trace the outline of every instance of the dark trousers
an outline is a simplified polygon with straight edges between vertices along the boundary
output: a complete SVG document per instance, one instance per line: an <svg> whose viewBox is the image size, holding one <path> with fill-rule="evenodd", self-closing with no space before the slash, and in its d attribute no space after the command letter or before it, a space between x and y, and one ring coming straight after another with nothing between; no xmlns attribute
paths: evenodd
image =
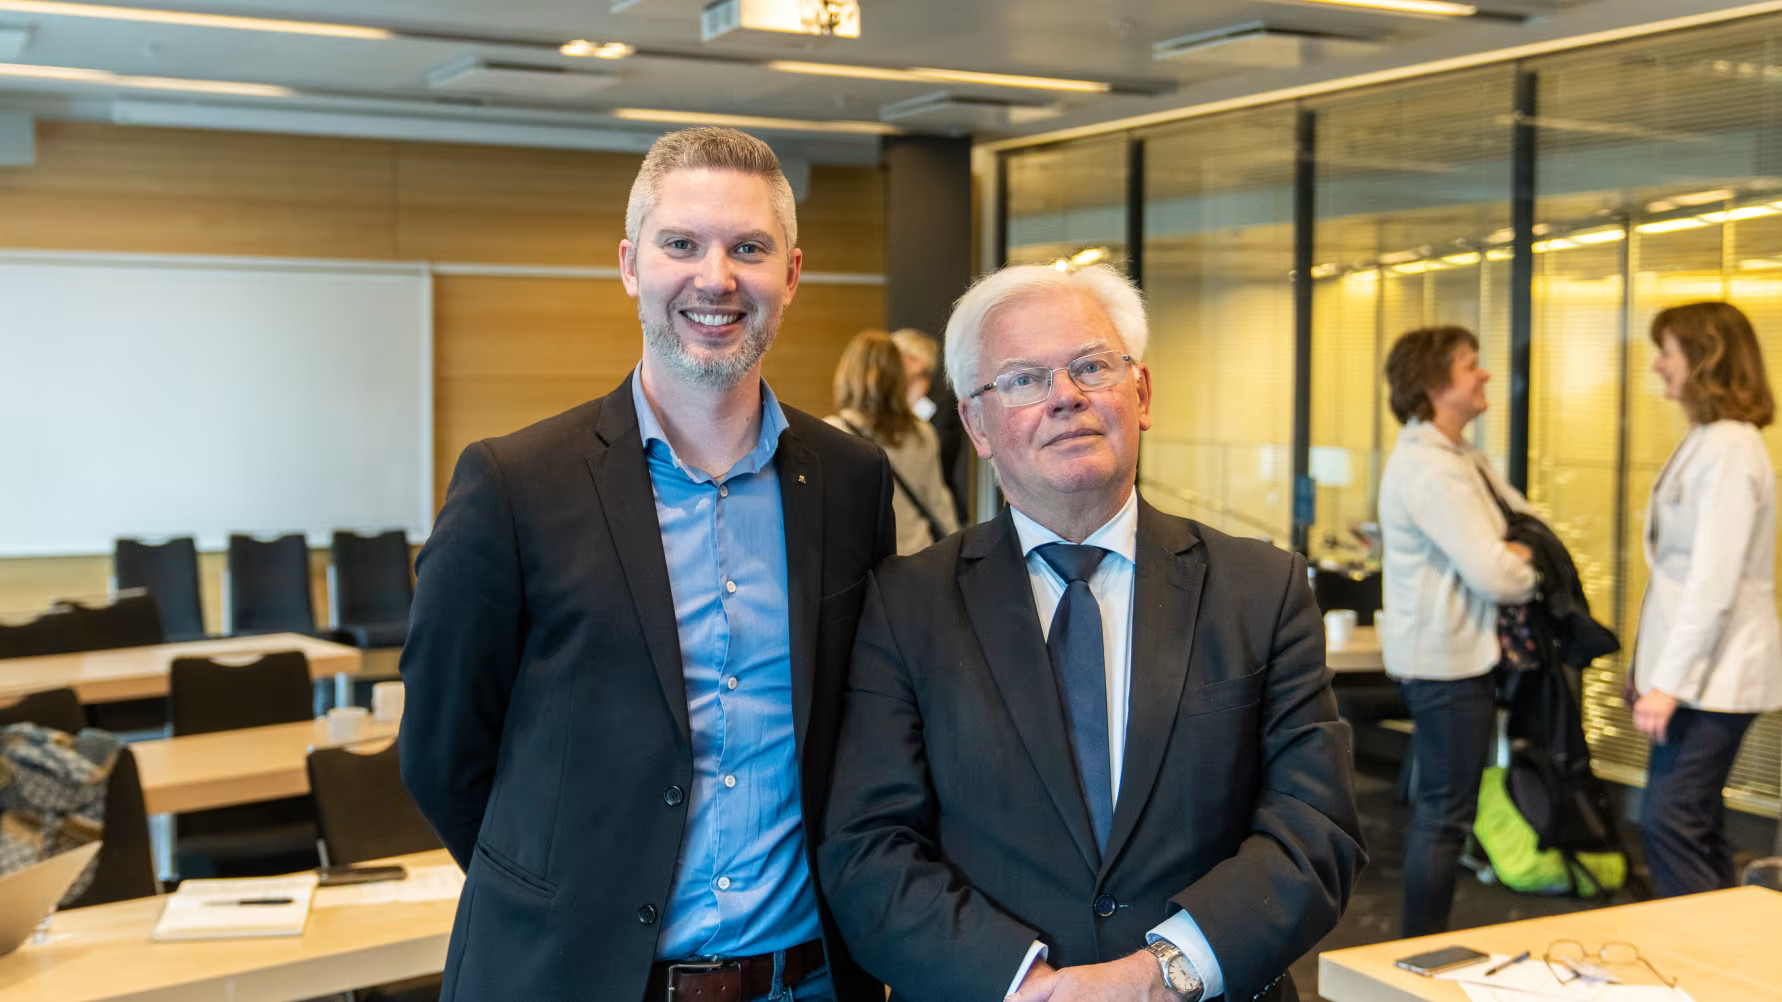
<svg viewBox="0 0 1782 1002"><path fill-rule="evenodd" d="M1476 815L1481 776L1488 763L1495 727L1495 682L1490 674L1477 677L1457 680L1408 680L1401 683L1403 698L1411 712L1415 726L1412 745L1416 769L1412 824L1405 840L1403 936L1414 937L1447 931L1460 855Z"/></svg>
<svg viewBox="0 0 1782 1002"><path fill-rule="evenodd" d="M1725 810L1722 792L1744 736L1756 714L1711 712L1678 706L1669 723L1664 744L1651 747L1646 788L1641 809L1642 843L1656 895L1666 897L1731 887L1736 883L1731 848L1724 831Z"/></svg>

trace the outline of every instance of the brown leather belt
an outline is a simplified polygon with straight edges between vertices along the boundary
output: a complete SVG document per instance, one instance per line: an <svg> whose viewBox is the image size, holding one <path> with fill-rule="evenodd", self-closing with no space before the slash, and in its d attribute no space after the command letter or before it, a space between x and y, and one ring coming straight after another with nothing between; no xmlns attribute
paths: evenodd
<svg viewBox="0 0 1782 1002"><path fill-rule="evenodd" d="M739 1002L769 993L773 989L774 953L768 953L749 957L694 959L657 963L652 966L646 997L653 1002ZM813 940L787 949L781 979L782 986L793 986L824 966L826 959L821 941Z"/></svg>

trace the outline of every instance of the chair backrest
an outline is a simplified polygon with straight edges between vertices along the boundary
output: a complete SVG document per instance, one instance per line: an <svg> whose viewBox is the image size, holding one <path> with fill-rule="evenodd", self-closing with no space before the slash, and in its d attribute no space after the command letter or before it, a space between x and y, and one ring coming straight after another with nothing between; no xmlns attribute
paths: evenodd
<svg viewBox="0 0 1782 1002"><path fill-rule="evenodd" d="M363 536L352 532L338 531L333 534L332 549L336 628L344 624L372 624L406 622L413 594L408 541L403 530L392 530L375 536Z"/></svg>
<svg viewBox="0 0 1782 1002"><path fill-rule="evenodd" d="M267 543L239 534L230 536L227 555L230 621L226 629L233 634L284 632L313 633L316 627L311 591L307 543L303 534L288 534Z"/></svg>
<svg viewBox="0 0 1782 1002"><path fill-rule="evenodd" d="M77 733L88 725L86 712L74 689L65 687L31 693L19 698L0 697L0 727L17 723L32 723L73 734Z"/></svg>
<svg viewBox="0 0 1782 1002"><path fill-rule="evenodd" d="M178 537L155 546L133 539L121 538L116 541L114 552L114 576L118 588L144 588L154 597L165 639L171 642L203 639L205 635L203 620L195 542L192 537Z"/></svg>
<svg viewBox="0 0 1782 1002"><path fill-rule="evenodd" d="M398 746L393 740L383 750L364 754L349 748L312 749L308 757L308 771L319 831L330 864L345 865L386 857L441 848L441 843L404 787L400 774Z"/></svg>
<svg viewBox="0 0 1782 1002"><path fill-rule="evenodd" d="M0 658L51 655L112 648L158 644L164 640L153 597L137 588L110 598L100 598L93 605L86 600L59 600L33 618L0 627Z"/></svg>
<svg viewBox="0 0 1782 1002"><path fill-rule="evenodd" d="M306 656L300 651L269 652L250 664L235 666L207 658L177 658L172 663L169 680L169 715L174 736L309 720L312 716L313 688Z"/></svg>
<svg viewBox="0 0 1782 1002"><path fill-rule="evenodd" d="M92 883L69 907L75 908L149 896L159 893L160 889L153 862L148 821L138 768L131 749L126 745L119 750L110 775L105 798L102 843Z"/></svg>

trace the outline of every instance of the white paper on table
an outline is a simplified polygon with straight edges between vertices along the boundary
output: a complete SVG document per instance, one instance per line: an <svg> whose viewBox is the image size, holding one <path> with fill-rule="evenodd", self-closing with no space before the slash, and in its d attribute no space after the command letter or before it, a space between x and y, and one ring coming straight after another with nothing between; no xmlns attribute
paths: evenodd
<svg viewBox="0 0 1782 1002"><path fill-rule="evenodd" d="M302 935L318 878L312 873L285 877L183 880L175 893L166 897L166 903L151 936L156 940L168 940ZM235 904L241 900L290 898L287 904Z"/></svg>
<svg viewBox="0 0 1782 1002"><path fill-rule="evenodd" d="M406 879L317 888L313 905L318 908L399 903L455 900L461 895L465 875L454 863L431 866L409 867Z"/></svg>
<svg viewBox="0 0 1782 1002"><path fill-rule="evenodd" d="M1490 960L1439 973L1434 977L1459 983L1471 1002L1536 1002L1540 1000L1565 1000L1569 1002L1693 1002L1692 997L1682 989L1640 985L1608 984L1590 978L1576 979L1561 985L1545 964L1532 958L1506 968L1495 975L1485 976L1483 972L1507 960L1510 955L1494 955Z"/></svg>

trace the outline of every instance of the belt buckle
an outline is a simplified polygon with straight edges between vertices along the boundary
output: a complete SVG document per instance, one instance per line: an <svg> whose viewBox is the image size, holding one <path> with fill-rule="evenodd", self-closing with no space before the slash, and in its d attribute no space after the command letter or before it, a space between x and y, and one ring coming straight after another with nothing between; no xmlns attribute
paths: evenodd
<svg viewBox="0 0 1782 1002"><path fill-rule="evenodd" d="M667 967L667 994L671 1002L677 1002L683 997L704 1002L731 1002L742 999L743 980L741 963L734 959L715 958L708 960L686 960L670 963ZM704 988L683 992L677 982L681 974L700 979L718 976L708 995ZM723 977L727 973L731 976Z"/></svg>

